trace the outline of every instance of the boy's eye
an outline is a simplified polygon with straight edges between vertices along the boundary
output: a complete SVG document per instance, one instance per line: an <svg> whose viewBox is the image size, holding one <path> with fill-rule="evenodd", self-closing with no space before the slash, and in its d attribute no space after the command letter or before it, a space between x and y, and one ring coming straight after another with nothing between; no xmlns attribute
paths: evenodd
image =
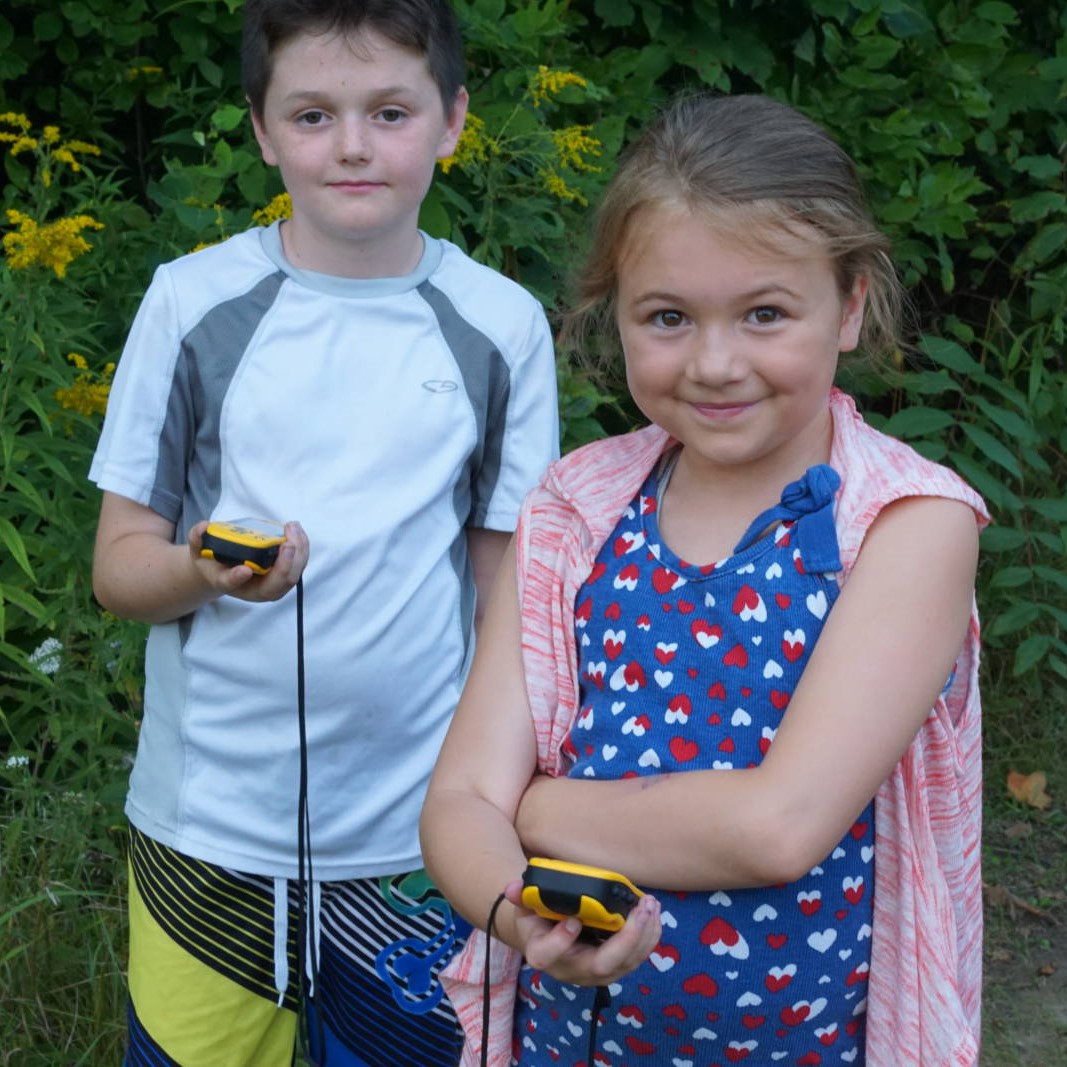
<svg viewBox="0 0 1067 1067"><path fill-rule="evenodd" d="M297 121L302 124L310 126L316 126L322 123L326 120L326 116L324 112L317 110L312 110L301 113L298 117Z"/></svg>
<svg viewBox="0 0 1067 1067"><path fill-rule="evenodd" d="M671 329L679 327L683 325L685 321L685 317L682 312L672 309L665 309L653 313L650 320L656 325L664 328Z"/></svg>
<svg viewBox="0 0 1067 1067"><path fill-rule="evenodd" d="M398 108L385 108L378 112L378 117L383 121L390 124L399 122L405 118L405 112Z"/></svg>
<svg viewBox="0 0 1067 1067"><path fill-rule="evenodd" d="M753 309L749 314L750 320L756 324L765 325L772 324L780 320L782 316L779 309L769 306L762 306Z"/></svg>

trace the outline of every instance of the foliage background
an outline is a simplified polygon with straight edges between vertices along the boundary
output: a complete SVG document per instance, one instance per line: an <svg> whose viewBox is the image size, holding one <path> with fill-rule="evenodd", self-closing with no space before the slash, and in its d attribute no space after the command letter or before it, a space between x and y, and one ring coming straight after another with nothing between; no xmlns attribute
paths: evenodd
<svg viewBox="0 0 1067 1067"><path fill-rule="evenodd" d="M793 103L835 133L857 161L916 303L916 346L889 379L855 370L847 380L874 421L960 471L987 497L996 523L984 534L979 596L985 626L988 781L1041 766L1056 740L1067 741L1067 499L1067 370L1063 356L1067 289L1067 17L1064 0L814 0L807 4L712 0L457 0L468 44L473 123L425 204L422 225L520 280L555 309L565 300L565 270L579 256L589 211L619 149L659 103L676 90L759 91ZM259 159L238 88L239 0L8 0L0 17L0 150L6 177L0 206L5 258L0 268L0 984L0 1064L118 1063L122 1021L122 797L140 709L142 631L100 612L88 587L97 495L85 479L113 366L138 301L158 263L272 217L281 186ZM565 448L629 424L632 412L562 353L559 368ZM1067 777L1061 761L1047 767L1055 807L1028 815L1062 838Z"/></svg>

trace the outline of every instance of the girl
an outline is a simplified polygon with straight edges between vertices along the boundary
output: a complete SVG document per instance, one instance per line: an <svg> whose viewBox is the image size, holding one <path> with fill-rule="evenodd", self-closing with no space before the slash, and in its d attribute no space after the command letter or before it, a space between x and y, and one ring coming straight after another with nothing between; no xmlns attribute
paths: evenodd
<svg viewBox="0 0 1067 1067"><path fill-rule="evenodd" d="M586 1065L592 986L609 986L614 998L598 1015L596 1065L852 1064L939 1067L976 1063L979 1026L980 952L978 632L973 593L980 527L988 520L981 499L953 474L867 426L833 382L840 352L894 348L901 294L884 239L869 220L852 163L824 132L792 109L761 97L687 98L670 107L625 156L601 207L578 315L617 326L630 392L651 426L582 448L555 464L529 498L491 603L471 675L432 781L421 824L427 869L463 915L482 926L503 887L490 960L493 994L487 1053L491 1065ZM520 907L518 879L530 854L620 870L649 891L622 930L598 946L579 941L576 919L553 924ZM450 994L468 1030L467 1064L480 1052L484 939L476 937L452 968Z"/></svg>

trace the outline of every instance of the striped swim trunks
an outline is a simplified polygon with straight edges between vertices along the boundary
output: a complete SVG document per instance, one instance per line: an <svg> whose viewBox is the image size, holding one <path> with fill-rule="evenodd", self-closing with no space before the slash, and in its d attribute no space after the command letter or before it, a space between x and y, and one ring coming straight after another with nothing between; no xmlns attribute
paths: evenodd
<svg viewBox="0 0 1067 1067"><path fill-rule="evenodd" d="M297 969L298 889L295 881L245 874L184 856L131 828L130 875L129 1045L123 1067L290 1067L293 1061L301 996ZM421 870L387 877L314 883L311 904L317 929L318 978L304 1017L311 1059L329 1067L455 1067L463 1044L460 1028L440 985L438 974L464 943L469 929Z"/></svg>

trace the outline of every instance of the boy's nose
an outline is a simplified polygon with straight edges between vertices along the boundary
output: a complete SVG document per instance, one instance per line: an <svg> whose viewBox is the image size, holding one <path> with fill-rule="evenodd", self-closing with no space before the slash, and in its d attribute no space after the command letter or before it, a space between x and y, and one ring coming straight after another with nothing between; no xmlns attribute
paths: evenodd
<svg viewBox="0 0 1067 1067"><path fill-rule="evenodd" d="M370 142L362 123L358 118L349 118L341 121L338 126L338 142L337 147L338 157L344 162L364 162L369 158Z"/></svg>

